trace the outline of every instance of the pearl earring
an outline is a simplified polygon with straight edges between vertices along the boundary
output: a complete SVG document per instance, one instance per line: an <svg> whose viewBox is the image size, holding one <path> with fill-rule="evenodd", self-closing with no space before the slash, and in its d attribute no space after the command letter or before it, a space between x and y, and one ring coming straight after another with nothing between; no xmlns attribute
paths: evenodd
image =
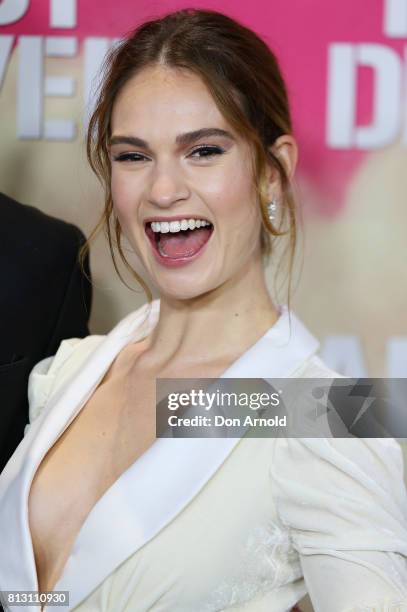
<svg viewBox="0 0 407 612"><path fill-rule="evenodd" d="M275 218L275 214L274 214L277 208L277 201L274 197L271 202L267 205L268 215L269 220L271 221Z"/></svg>

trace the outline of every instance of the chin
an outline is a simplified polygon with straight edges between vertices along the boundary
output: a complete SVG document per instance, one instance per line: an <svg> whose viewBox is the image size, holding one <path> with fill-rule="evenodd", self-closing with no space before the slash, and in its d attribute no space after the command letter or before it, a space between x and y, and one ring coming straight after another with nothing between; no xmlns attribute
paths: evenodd
<svg viewBox="0 0 407 612"><path fill-rule="evenodd" d="M184 288L176 288L160 287L159 285L158 289L160 296L175 300L189 300L193 299L198 298L204 295L209 290L199 290L192 287L187 290Z"/></svg>
<svg viewBox="0 0 407 612"><path fill-rule="evenodd" d="M171 299L182 300L190 300L202 297L216 289L216 285L212 286L207 283L198 283L193 281L187 281L184 278L181 283L179 279L172 282L154 282L160 296Z"/></svg>

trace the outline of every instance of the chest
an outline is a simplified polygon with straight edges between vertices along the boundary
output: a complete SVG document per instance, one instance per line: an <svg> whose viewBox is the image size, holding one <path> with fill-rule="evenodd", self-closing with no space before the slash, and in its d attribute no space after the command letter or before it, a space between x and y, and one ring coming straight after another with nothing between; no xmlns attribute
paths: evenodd
<svg viewBox="0 0 407 612"><path fill-rule="evenodd" d="M28 505L30 526L40 590L51 590L59 579L79 531L89 514L104 494L137 459L152 445L156 438L156 401L160 401L163 397L156 397L156 378L179 378L181 373L173 371L148 372L117 367L108 374L44 457L35 473L30 489ZM192 369L182 373L182 378L215 377L224 369L224 365L198 372Z"/></svg>
<svg viewBox="0 0 407 612"><path fill-rule="evenodd" d="M138 380L136 389L125 377L115 377L100 386L46 454L36 472L31 485L28 504L30 525L40 589L49 590L55 585L62 571L76 537L87 517L97 502L112 485L145 451L155 441L155 381L151 379Z"/></svg>

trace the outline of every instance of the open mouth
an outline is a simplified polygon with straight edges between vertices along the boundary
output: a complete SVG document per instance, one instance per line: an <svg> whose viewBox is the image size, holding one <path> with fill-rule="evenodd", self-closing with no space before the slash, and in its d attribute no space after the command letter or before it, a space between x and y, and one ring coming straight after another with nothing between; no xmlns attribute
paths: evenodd
<svg viewBox="0 0 407 612"><path fill-rule="evenodd" d="M209 240L214 228L210 221L203 221L192 223L184 229L186 223L178 223L170 232L168 223L165 224L152 222L148 222L145 227L145 230L153 249L155 255L159 257L160 261L186 262L194 259L202 250Z"/></svg>

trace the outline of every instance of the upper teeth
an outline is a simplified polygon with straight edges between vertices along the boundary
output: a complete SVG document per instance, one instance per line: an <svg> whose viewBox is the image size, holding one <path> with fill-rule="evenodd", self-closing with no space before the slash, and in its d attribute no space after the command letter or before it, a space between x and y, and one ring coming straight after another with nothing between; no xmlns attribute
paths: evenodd
<svg viewBox="0 0 407 612"><path fill-rule="evenodd" d="M152 222L151 225L153 232L159 232L163 233L172 232L178 232L182 230L193 229L211 224L205 220L183 219L179 221L167 222Z"/></svg>

